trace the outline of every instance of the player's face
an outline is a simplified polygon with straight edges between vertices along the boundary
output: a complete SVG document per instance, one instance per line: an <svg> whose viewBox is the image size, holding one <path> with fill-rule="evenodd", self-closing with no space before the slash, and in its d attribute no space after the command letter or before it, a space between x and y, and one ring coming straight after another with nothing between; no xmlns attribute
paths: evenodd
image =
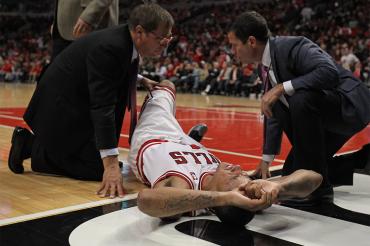
<svg viewBox="0 0 370 246"><path fill-rule="evenodd" d="M221 163L217 169L215 173L209 183L209 185L213 190L222 191L229 191L234 189L238 187L242 184L249 181L248 177L244 175L239 165L234 165L226 163Z"/></svg>
<svg viewBox="0 0 370 246"><path fill-rule="evenodd" d="M256 52L256 48L255 50L256 45L256 41L254 37L250 36L246 42L244 43L236 36L234 32L229 32L228 35L229 42L232 47L232 51L235 56L236 59L244 64L247 64L255 62Z"/></svg>

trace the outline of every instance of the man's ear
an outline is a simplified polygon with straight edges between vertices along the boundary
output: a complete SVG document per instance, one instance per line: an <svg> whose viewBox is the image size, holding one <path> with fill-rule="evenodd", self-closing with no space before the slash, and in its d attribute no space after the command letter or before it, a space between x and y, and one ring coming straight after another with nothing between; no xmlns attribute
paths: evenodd
<svg viewBox="0 0 370 246"><path fill-rule="evenodd" d="M255 37L253 36L249 36L247 40L248 45L252 47L253 48L255 48L257 44L257 41Z"/></svg>
<svg viewBox="0 0 370 246"><path fill-rule="evenodd" d="M144 35L145 35L145 30L141 25L137 25L134 29L135 38L140 41L142 40Z"/></svg>

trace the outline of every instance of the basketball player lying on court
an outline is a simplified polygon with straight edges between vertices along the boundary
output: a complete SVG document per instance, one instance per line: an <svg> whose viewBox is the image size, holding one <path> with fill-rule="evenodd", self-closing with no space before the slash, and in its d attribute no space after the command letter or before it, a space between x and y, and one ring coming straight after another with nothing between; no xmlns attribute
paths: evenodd
<svg viewBox="0 0 370 246"><path fill-rule="evenodd" d="M152 188L142 190L138 196L138 206L141 211L151 216L164 218L169 217L177 217L187 212L198 213L200 209L213 208L219 213L219 207L230 206L239 208L246 211L255 211L265 209L280 200L293 197L305 197L315 190L320 184L322 179L321 175L312 171L304 170L298 170L290 175L270 180L252 180L241 170L240 166L221 162L202 145L184 133L175 117L175 86L169 81L161 81L148 95L142 107L138 123L132 138L128 161L134 173L140 180Z"/></svg>

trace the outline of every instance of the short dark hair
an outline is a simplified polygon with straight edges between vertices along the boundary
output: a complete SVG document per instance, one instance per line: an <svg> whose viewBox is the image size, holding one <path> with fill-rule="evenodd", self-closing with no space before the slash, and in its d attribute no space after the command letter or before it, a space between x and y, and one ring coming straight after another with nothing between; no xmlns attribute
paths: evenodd
<svg viewBox="0 0 370 246"><path fill-rule="evenodd" d="M239 39L244 43L246 42L249 36L253 36L259 41L263 42L267 42L270 35L270 32L266 20L263 16L258 13L254 11L247 11L238 16L231 26L228 32L234 32L237 38Z"/></svg>
<svg viewBox="0 0 370 246"><path fill-rule="evenodd" d="M146 31L153 31L157 29L159 25L163 25L167 28L171 28L174 24L173 18L169 12L157 4L153 3L145 3L140 5L139 5L133 9L128 20L128 25L130 30L133 30L137 25L141 25Z"/></svg>
<svg viewBox="0 0 370 246"><path fill-rule="evenodd" d="M220 207L214 207L211 209L216 215L219 218L221 222L234 226L244 226L250 222L254 217L255 213L247 210L232 206L222 206Z"/></svg>

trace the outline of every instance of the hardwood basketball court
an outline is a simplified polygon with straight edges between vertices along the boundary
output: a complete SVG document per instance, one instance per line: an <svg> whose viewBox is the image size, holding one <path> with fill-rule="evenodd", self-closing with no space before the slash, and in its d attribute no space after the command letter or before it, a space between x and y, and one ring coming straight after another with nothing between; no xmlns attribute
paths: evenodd
<svg viewBox="0 0 370 246"><path fill-rule="evenodd" d="M8 84L0 83L0 209L0 225L9 224L31 219L115 202L136 196L134 195L128 196L123 199L107 199L99 198L95 193L101 183L75 180L67 178L42 175L30 171L30 160L25 161L25 173L20 175L14 174L8 169L7 162L13 128L17 125L25 126L22 116L35 88L34 84ZM226 97L222 96L204 96L192 94L177 94L177 117L181 125L186 132L195 124L202 122L208 124L209 130L202 143L223 161L240 164L246 170L253 170L260 159L261 153L262 131L262 122L259 112L259 101L255 99ZM369 126L349 141L339 152L354 151L370 140L370 128ZM124 177L127 194L135 194L143 187L130 173ZM120 158L125 159L128 149L127 136L129 119L126 118L120 140ZM276 158L274 164L278 169L291 147L285 137L281 155ZM146 92L139 92L137 101L141 104Z"/></svg>

